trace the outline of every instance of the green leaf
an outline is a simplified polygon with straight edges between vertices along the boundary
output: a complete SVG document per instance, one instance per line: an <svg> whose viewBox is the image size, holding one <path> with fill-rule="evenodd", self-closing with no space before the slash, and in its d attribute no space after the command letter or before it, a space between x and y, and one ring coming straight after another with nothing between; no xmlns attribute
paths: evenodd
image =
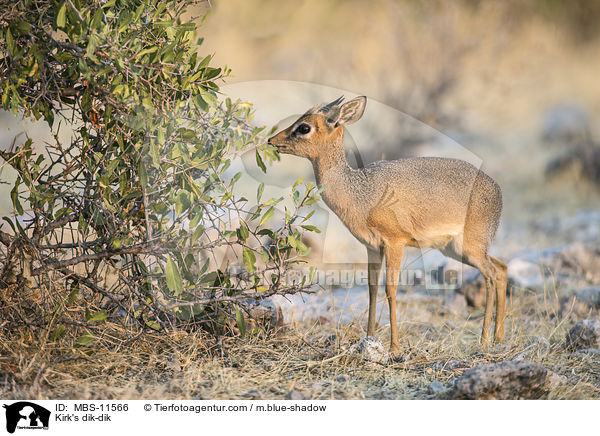
<svg viewBox="0 0 600 436"><path fill-rule="evenodd" d="M271 206L265 213L262 217L259 223L259 226L262 226L264 224L273 216L274 212L274 206Z"/></svg>
<svg viewBox="0 0 600 436"><path fill-rule="evenodd" d="M241 225L237 230L237 232L238 236L241 241L246 241L246 240L249 236L249 232L248 228L244 225Z"/></svg>
<svg viewBox="0 0 600 436"><path fill-rule="evenodd" d="M152 320L146 320L145 323L148 327L154 330L159 331L161 328L160 324L156 321Z"/></svg>
<svg viewBox="0 0 600 436"><path fill-rule="evenodd" d="M264 190L264 183L262 183L258 186L257 193L257 203L260 203L260 201L262 197Z"/></svg>
<svg viewBox="0 0 600 436"><path fill-rule="evenodd" d="M77 341L77 345L81 346L85 346L89 345L96 340L96 337L92 335L88 334L83 334Z"/></svg>
<svg viewBox="0 0 600 436"><path fill-rule="evenodd" d="M15 227L13 223L8 217L4 216L2 219L7 222L15 234L17 233L17 229Z"/></svg>
<svg viewBox="0 0 600 436"><path fill-rule="evenodd" d="M107 315L106 310L100 310L92 314L89 314L89 316L86 316L87 320L87 322L91 322L104 321L107 317Z"/></svg>
<svg viewBox="0 0 600 436"><path fill-rule="evenodd" d="M60 8L57 15L57 25L60 29L61 28L65 27L66 21L66 2L63 2L63 3Z"/></svg>
<svg viewBox="0 0 600 436"><path fill-rule="evenodd" d="M217 106L218 100L216 95L201 88L200 93L201 95L203 100L211 107L213 107Z"/></svg>
<svg viewBox="0 0 600 436"><path fill-rule="evenodd" d="M304 179L305 178L301 177L293 184L292 191L294 191L299 184L303 183Z"/></svg>
<svg viewBox="0 0 600 436"><path fill-rule="evenodd" d="M148 185L148 177L146 167L146 165L142 159L140 159L138 166L138 173L140 181L140 184L144 187Z"/></svg>
<svg viewBox="0 0 600 436"><path fill-rule="evenodd" d="M243 247L243 261L247 271L252 273L255 269L255 265L256 259L255 255L253 251L247 247Z"/></svg>
<svg viewBox="0 0 600 436"><path fill-rule="evenodd" d="M156 52L158 50L158 46L153 46L140 51L135 57L135 59L141 59L142 56Z"/></svg>
<svg viewBox="0 0 600 436"><path fill-rule="evenodd" d="M178 194L176 200L176 212L179 217L183 212L188 210L190 208L191 204L190 196L188 192L183 190L181 190Z"/></svg>
<svg viewBox="0 0 600 436"><path fill-rule="evenodd" d="M245 318L241 310L236 308L236 322L240 332L241 336L244 337L246 333L246 329Z"/></svg>
<svg viewBox="0 0 600 436"><path fill-rule="evenodd" d="M13 55L15 54L15 43L13 37L9 28L7 28L6 31L6 35L5 37L8 49L10 54Z"/></svg>
<svg viewBox="0 0 600 436"><path fill-rule="evenodd" d="M20 178L17 178L14 186L10 194L13 205L18 214L19 215L23 215L24 211L19 199L18 192L18 188L20 184L21 180Z"/></svg>
<svg viewBox="0 0 600 436"><path fill-rule="evenodd" d="M32 26L30 23L24 21L20 21L16 23L16 28L19 34L25 34L29 32L31 30Z"/></svg>
<svg viewBox="0 0 600 436"><path fill-rule="evenodd" d="M67 306L71 306L72 305L76 302L77 298L79 295L79 288L80 290L79 282L74 282L71 286L71 290L67 298Z"/></svg>
<svg viewBox="0 0 600 436"><path fill-rule="evenodd" d="M256 153L256 160L257 164L261 169L264 172L262 173L266 173L266 167L260 154L257 148Z"/></svg>
<svg viewBox="0 0 600 436"><path fill-rule="evenodd" d="M183 291L183 282L178 268L170 256L167 256L166 273L167 286L176 296L180 295Z"/></svg>

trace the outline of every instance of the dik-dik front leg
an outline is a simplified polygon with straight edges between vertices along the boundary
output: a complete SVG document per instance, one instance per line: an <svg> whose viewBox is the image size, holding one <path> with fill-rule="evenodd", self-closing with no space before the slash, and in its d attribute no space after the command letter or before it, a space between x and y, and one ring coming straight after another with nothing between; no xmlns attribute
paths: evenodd
<svg viewBox="0 0 600 436"><path fill-rule="evenodd" d="M400 270L403 254L404 245L398 244L385 246L386 268L386 293L389 306L390 318L390 331L391 339L390 352L396 355L399 351L399 345L396 315L396 294L399 278Z"/></svg>
<svg viewBox="0 0 600 436"><path fill-rule="evenodd" d="M367 336L374 336L375 332L376 318L376 312L377 296L379 284L379 277L382 261L382 253L380 249L375 249L367 248L368 254L368 276L369 298L369 308L368 319Z"/></svg>

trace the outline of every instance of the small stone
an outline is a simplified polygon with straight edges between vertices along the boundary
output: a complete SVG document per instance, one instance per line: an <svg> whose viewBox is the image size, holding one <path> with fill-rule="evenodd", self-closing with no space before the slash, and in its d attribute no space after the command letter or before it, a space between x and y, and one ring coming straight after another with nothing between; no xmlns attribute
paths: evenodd
<svg viewBox="0 0 600 436"><path fill-rule="evenodd" d="M323 390L325 388L323 384L316 382L311 385L311 389L314 391L319 392Z"/></svg>
<svg viewBox="0 0 600 436"><path fill-rule="evenodd" d="M436 395L446 390L445 386L440 382L438 381L432 381L428 386L427 390L428 394L432 395Z"/></svg>
<svg viewBox="0 0 600 436"><path fill-rule="evenodd" d="M336 376L334 380L339 383L345 383L349 381L350 379L350 377L346 374L341 374L337 376Z"/></svg>
<svg viewBox="0 0 600 436"><path fill-rule="evenodd" d="M569 380L565 376L557 374L553 372L550 372L548 378L548 382L550 386L550 387L554 388L561 385L566 383Z"/></svg>
<svg viewBox="0 0 600 436"><path fill-rule="evenodd" d="M540 364L527 361L508 361L504 362L479 365L468 370L460 377L453 379L452 388L443 396L449 399L539 399L547 395L549 387L549 371Z"/></svg>
<svg viewBox="0 0 600 436"><path fill-rule="evenodd" d="M292 390L286 394L285 399L288 400L292 400L297 401L306 399L303 393L295 389L294 389Z"/></svg>
<svg viewBox="0 0 600 436"><path fill-rule="evenodd" d="M569 297L564 297L561 301L559 312L559 316L563 318L570 316L574 318L580 318L588 316L592 310L600 309L600 288L588 288Z"/></svg>
<svg viewBox="0 0 600 436"><path fill-rule="evenodd" d="M481 274L476 274L464 280L461 287L456 291L463 295L468 305L477 308L485 307L486 292L485 283Z"/></svg>
<svg viewBox="0 0 600 436"><path fill-rule="evenodd" d="M580 242L577 242L563 247L556 255L550 256L544 263L548 264L549 269L560 275L575 277L583 277L595 283L600 282L600 249L594 245L587 245ZM597 227L597 219L594 225Z"/></svg>
<svg viewBox="0 0 600 436"><path fill-rule="evenodd" d="M387 363L389 360L389 354L378 338L368 336L349 347L348 351L353 354L362 356L365 360L376 363Z"/></svg>
<svg viewBox="0 0 600 436"><path fill-rule="evenodd" d="M180 363L178 359L174 358L170 359L169 359L167 364L169 368L173 370L173 372L181 372L182 368Z"/></svg>
<svg viewBox="0 0 600 436"><path fill-rule="evenodd" d="M590 348L586 349L581 349L576 351L571 354L573 357L582 358L588 361L600 361L600 350L593 348Z"/></svg>
<svg viewBox="0 0 600 436"><path fill-rule="evenodd" d="M251 323L255 322L263 326L268 329L274 329L284 325L283 315L281 307L274 301L270 299L265 299L258 301L252 299L248 299L248 313L250 320L247 321Z"/></svg>
<svg viewBox="0 0 600 436"><path fill-rule="evenodd" d="M594 319L586 319L578 322L568 333L566 339L566 347L570 349L600 348L600 320Z"/></svg>
<svg viewBox="0 0 600 436"><path fill-rule="evenodd" d="M484 277L479 273L467 277L464 279L460 288L456 292L463 295L469 307L480 308L484 308L486 301L486 287ZM516 282L509 276L508 278L506 291L508 297L514 288L521 288L520 284Z"/></svg>
<svg viewBox="0 0 600 436"><path fill-rule="evenodd" d="M560 302L560 307L558 313L559 317L562 318L571 317L569 318L579 319L588 316L590 310L589 305L579 299L574 295L569 297L564 297Z"/></svg>
<svg viewBox="0 0 600 436"><path fill-rule="evenodd" d="M600 286L595 288L589 288L582 291L577 295L577 299L588 304L592 308L600 308Z"/></svg>
<svg viewBox="0 0 600 436"><path fill-rule="evenodd" d="M246 398L255 400L259 400L264 398L264 396L262 392L260 390L254 389L255 390L251 390L244 394L243 397Z"/></svg>

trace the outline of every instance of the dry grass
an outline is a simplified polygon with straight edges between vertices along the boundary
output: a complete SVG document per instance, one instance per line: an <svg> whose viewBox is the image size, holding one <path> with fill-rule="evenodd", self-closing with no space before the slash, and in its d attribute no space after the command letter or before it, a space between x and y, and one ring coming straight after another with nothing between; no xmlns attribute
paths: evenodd
<svg viewBox="0 0 600 436"><path fill-rule="evenodd" d="M114 324L107 324L101 348L87 348L49 342L43 330L20 329L2 330L0 340L0 396L4 398L81 399L283 399L293 388L311 399L428 399L427 386L433 381L446 383L475 365L511 359L524 350L532 338L542 335L550 341L551 349L547 355L532 354L528 358L565 377L567 381L553 388L548 397L554 399L600 399L600 365L592 360L576 356L563 348L565 334L575 320L558 318L558 295L554 291L538 294L522 292L510 298L507 321L507 343L484 352L478 344L482 315L475 310L466 317L442 312L435 299L412 303L400 302L402 314L416 310L411 304L421 304L420 310L432 312L428 322L400 322L401 342L406 362L386 365L369 363L346 353L346 347L365 335L362 324L332 325L325 317L314 323L293 324L266 337L228 337L217 339L204 332L148 333L131 342L118 344L119 331ZM377 334L386 344L389 337L388 325L379 327Z"/></svg>

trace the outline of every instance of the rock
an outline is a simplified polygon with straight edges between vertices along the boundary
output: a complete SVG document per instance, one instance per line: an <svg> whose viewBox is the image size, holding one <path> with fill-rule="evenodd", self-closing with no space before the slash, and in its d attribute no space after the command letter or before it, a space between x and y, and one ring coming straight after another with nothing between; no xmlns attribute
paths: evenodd
<svg viewBox="0 0 600 436"><path fill-rule="evenodd" d="M558 253L544 256L540 259L553 273L566 278L573 277L578 279L584 278L595 283L600 282L600 249L596 246L588 246L580 242L564 246ZM594 226L598 227L597 220Z"/></svg>
<svg viewBox="0 0 600 436"><path fill-rule="evenodd" d="M167 367L168 367L176 373L181 372L182 368L182 367L178 359L176 358L169 358L167 362Z"/></svg>
<svg viewBox="0 0 600 436"><path fill-rule="evenodd" d="M269 327L272 328L283 326L284 323L282 311L281 307L276 303L270 299L263 299L258 302L258 304L253 306L249 312L251 317L263 322Z"/></svg>
<svg viewBox="0 0 600 436"><path fill-rule="evenodd" d="M534 357L541 358L545 356L549 353L550 349L550 344L548 340L543 336L539 336L529 343L522 352L515 356L512 360L515 361L522 361L528 358Z"/></svg>
<svg viewBox="0 0 600 436"><path fill-rule="evenodd" d="M436 381L429 383L427 390L428 394L433 395L437 395L446 390L445 386L440 382Z"/></svg>
<svg viewBox="0 0 600 436"><path fill-rule="evenodd" d="M389 360L389 354L378 338L368 336L349 347L348 351L352 354L362 356L364 360L376 363L387 363Z"/></svg>
<svg viewBox="0 0 600 436"><path fill-rule="evenodd" d="M577 350L571 354L574 357L583 358L590 361L599 361L600 363L600 350L593 348L588 348L586 349Z"/></svg>
<svg viewBox="0 0 600 436"><path fill-rule="evenodd" d="M565 297L561 299L558 315L562 318L569 316L576 318L580 318L587 317L591 311L600 309L600 288L590 288L579 292L569 297Z"/></svg>
<svg viewBox="0 0 600 436"><path fill-rule="evenodd" d="M594 319L586 319L578 322L568 333L566 339L566 347L570 349L600 348L600 320Z"/></svg>
<svg viewBox="0 0 600 436"><path fill-rule="evenodd" d="M339 383L345 383L349 381L351 377L346 374L341 374L337 376L336 376L334 380Z"/></svg>
<svg viewBox="0 0 600 436"><path fill-rule="evenodd" d="M457 291L458 294L462 294L465 298L467 305L476 308L481 308L485 307L486 297L486 293L485 282L482 275L479 272L464 279L462 285ZM509 276L507 286L507 296L509 296L512 291L512 289L515 285L514 281Z"/></svg>
<svg viewBox="0 0 600 436"><path fill-rule="evenodd" d="M586 289L576 295L577 299L588 304L591 308L600 309L600 287L592 288Z"/></svg>
<svg viewBox="0 0 600 436"><path fill-rule="evenodd" d="M549 372L548 383L551 388L554 388L558 386L567 382L568 380L566 376L560 375L553 372Z"/></svg>
<svg viewBox="0 0 600 436"><path fill-rule="evenodd" d="M247 330L251 331L258 327L259 327L268 331L273 330L284 325L283 313L281 308L277 303L270 299L257 300L249 297L242 302L245 306L245 310L242 310L245 320ZM237 328L234 324L232 327Z"/></svg>
<svg viewBox="0 0 600 436"><path fill-rule="evenodd" d="M587 317L590 311L590 307L586 303L579 300L575 295L569 297L565 297L560 300L560 307L558 312L559 318L573 317L571 318L579 319Z"/></svg>
<svg viewBox="0 0 600 436"><path fill-rule="evenodd" d="M286 394L285 399L288 400L292 400L297 401L306 399L303 393L295 389L294 389L292 390Z"/></svg>
<svg viewBox="0 0 600 436"><path fill-rule="evenodd" d="M255 389L256 390L251 390L244 394L243 397L248 399L259 400L263 399L264 397L263 393L259 390Z"/></svg>
<svg viewBox="0 0 600 436"><path fill-rule="evenodd" d="M311 389L316 392L321 392L325 387L324 385L318 382L316 382L311 385Z"/></svg>
<svg viewBox="0 0 600 436"><path fill-rule="evenodd" d="M452 386L443 397L449 399L535 399L542 398L547 395L550 386L549 379L549 371L540 364L527 361L508 361L504 362L479 365L468 370L460 377L453 380Z"/></svg>
<svg viewBox="0 0 600 436"><path fill-rule="evenodd" d="M456 292L463 295L467 304L472 307L479 308L485 307L486 295L485 283L482 274L476 274L464 279L462 285Z"/></svg>

